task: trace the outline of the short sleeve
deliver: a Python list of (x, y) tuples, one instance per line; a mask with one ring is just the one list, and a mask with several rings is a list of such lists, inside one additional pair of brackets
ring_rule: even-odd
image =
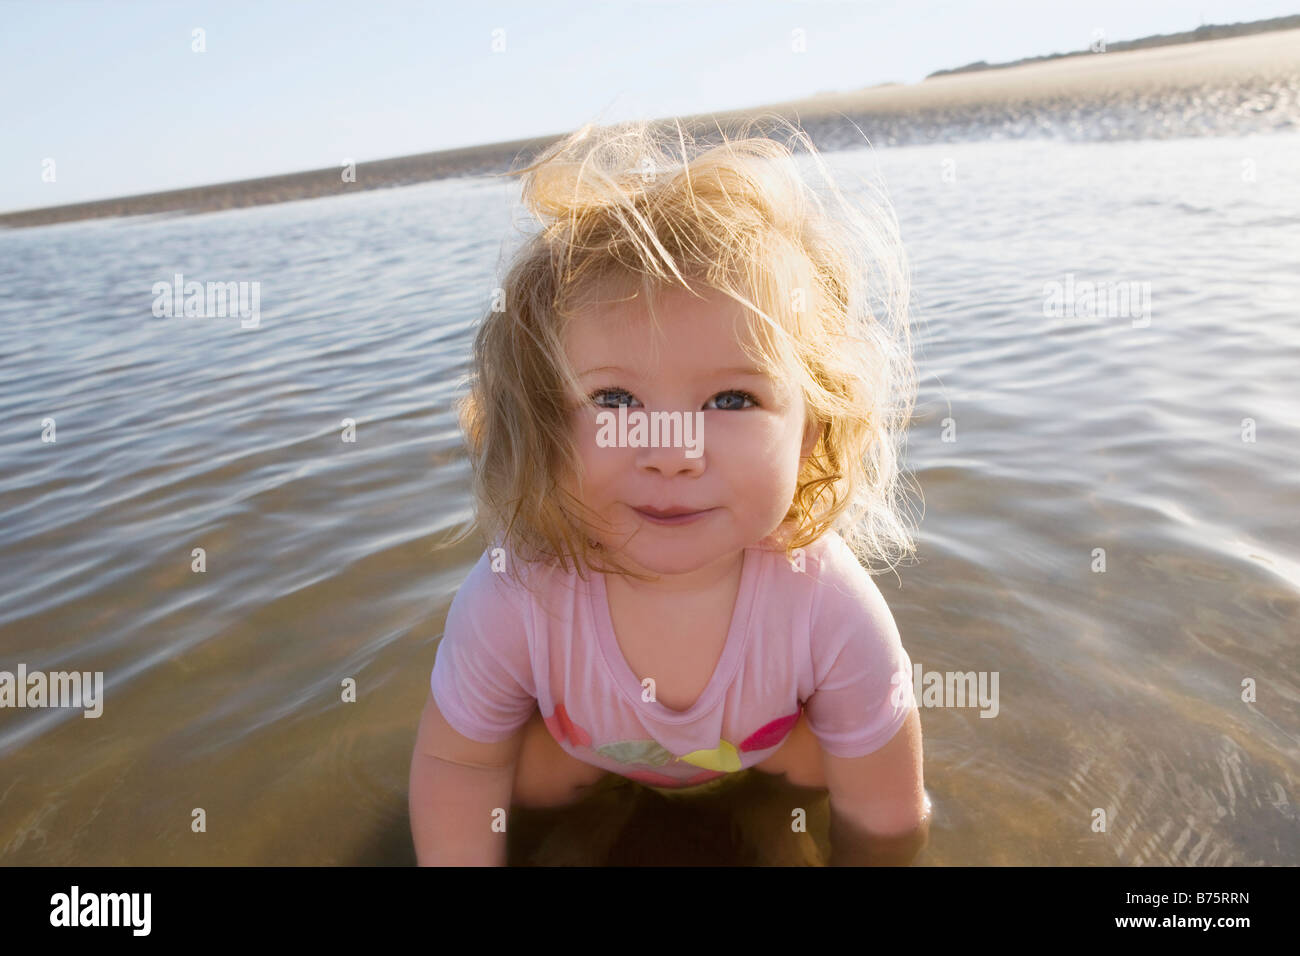
[(915, 705), (912, 687), (912, 666), (892, 615), (878, 587), (847, 546), (837, 537), (838, 544), (827, 549), (811, 605), (810, 633), (815, 689), (804, 705), (809, 728), (826, 752), (834, 756), (849, 758), (867, 755), (889, 743)]
[(503, 572), (493, 570), (493, 549), (488, 550), (474, 567), (451, 602), (429, 684), (440, 712), (452, 727), (467, 738), (485, 743), (499, 742), (513, 735), (529, 720), (536, 702), (526, 619), (527, 602)]

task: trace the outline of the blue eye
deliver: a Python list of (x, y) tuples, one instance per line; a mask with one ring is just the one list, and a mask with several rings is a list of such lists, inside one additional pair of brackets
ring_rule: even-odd
[[(619, 405), (631, 405), (635, 400), (630, 393), (623, 389), (619, 388), (604, 388), (594, 392), (589, 396), (597, 406), (602, 408), (615, 407)], [(616, 402), (613, 406), (603, 405), (601, 399), (606, 395), (625, 396), (632, 401), (623, 400)]]
[[(598, 389), (588, 396), (598, 408), (615, 408), (622, 404), (630, 406), (640, 403), (625, 389), (614, 387)], [(737, 397), (742, 400), (742, 404), (722, 408), (719, 410), (743, 410), (748, 407), (756, 407), (761, 404), (754, 395), (746, 391), (740, 390), (727, 390), (716, 394), (709, 402), (725, 396)], [(611, 405), (605, 404), (603, 400), (608, 396), (614, 396), (617, 400)], [(743, 404), (748, 401), (748, 405)]]
[[(758, 406), (760, 402), (751, 394), (742, 390), (729, 390), (721, 393), (714, 397), (715, 399), (722, 396), (735, 396), (747, 401), (753, 406)], [(738, 407), (734, 406), (722, 410), (742, 410), (748, 406), (742, 405)]]

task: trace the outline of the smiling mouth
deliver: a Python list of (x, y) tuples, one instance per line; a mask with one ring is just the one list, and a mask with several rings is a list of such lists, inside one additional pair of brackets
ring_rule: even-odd
[(648, 508), (633, 507), (634, 511), (644, 519), (654, 524), (663, 525), (676, 525), (690, 523), (712, 512), (713, 508), (694, 511), (680, 508), (661, 511)]
[(633, 506), (635, 510), (653, 517), (666, 518), (678, 517), (684, 515), (702, 513), (703, 510), (712, 510), (710, 509), (701, 509), (673, 508), (665, 510), (661, 510), (646, 506), (646, 507)]

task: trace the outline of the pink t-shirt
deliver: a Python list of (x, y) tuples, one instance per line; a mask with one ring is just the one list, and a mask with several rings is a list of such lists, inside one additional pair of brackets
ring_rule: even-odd
[(514, 556), (496, 547), (486, 550), (453, 598), (431, 676), (431, 690), (446, 721), (465, 737), (482, 742), (503, 741), (527, 723), (536, 705), (559, 746), (581, 761), (656, 787), (690, 786), (755, 765), (774, 753), (802, 714), (825, 752), (840, 757), (864, 756), (887, 744), (912, 709), (912, 666), (887, 605), (875, 583), (838, 534), (832, 531), (804, 549), (801, 563), (763, 545), (747, 548), (730, 630), (715, 672), (694, 705), (681, 713), (644, 699), (641, 677), (633, 673), (618, 647), (607, 600), (604, 573), (592, 572), (586, 582), (575, 573), (539, 563), (526, 569), (542, 587), (541, 600), (497, 571)]

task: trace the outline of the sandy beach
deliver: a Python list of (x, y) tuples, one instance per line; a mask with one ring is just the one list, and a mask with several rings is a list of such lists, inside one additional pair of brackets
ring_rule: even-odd
[[(1121, 52), (1112, 51), (1005, 68), (932, 77), (913, 85), (890, 84), (743, 109), (682, 118), (706, 126), (772, 112), (800, 124), (820, 148), (839, 148), (865, 134), (874, 145), (941, 141), (955, 133), (964, 139), (1037, 135), (1071, 126), (1082, 113), (1164, 111), (1168, 136), (1225, 131), (1220, 123), (1211, 127), (1192, 116), (1208, 106), (1234, 120), (1227, 132), (1269, 132), (1296, 127), (1292, 118), (1300, 92), (1300, 30), (1290, 30)], [(505, 172), (561, 136), (557, 135), (420, 154), (356, 165), (355, 182), (344, 182), (339, 167), (142, 195), (0, 214), (0, 227), (17, 228), (95, 218), (144, 214), (206, 212), (399, 186), (448, 177)], [(1124, 123), (1106, 131), (1106, 138), (1125, 138)], [(1151, 136), (1149, 128), (1132, 137)]]
[(933, 77), (916, 84), (873, 88), (845, 94), (832, 94), (780, 104), (780, 108), (798, 109), (805, 117), (822, 116), (837, 110), (852, 113), (943, 111), (985, 106), (1040, 106), (1063, 102), (1096, 105), (1184, 90), (1266, 86), (1300, 75), (1300, 29), (1124, 52), (1108, 52), (1000, 69)]

